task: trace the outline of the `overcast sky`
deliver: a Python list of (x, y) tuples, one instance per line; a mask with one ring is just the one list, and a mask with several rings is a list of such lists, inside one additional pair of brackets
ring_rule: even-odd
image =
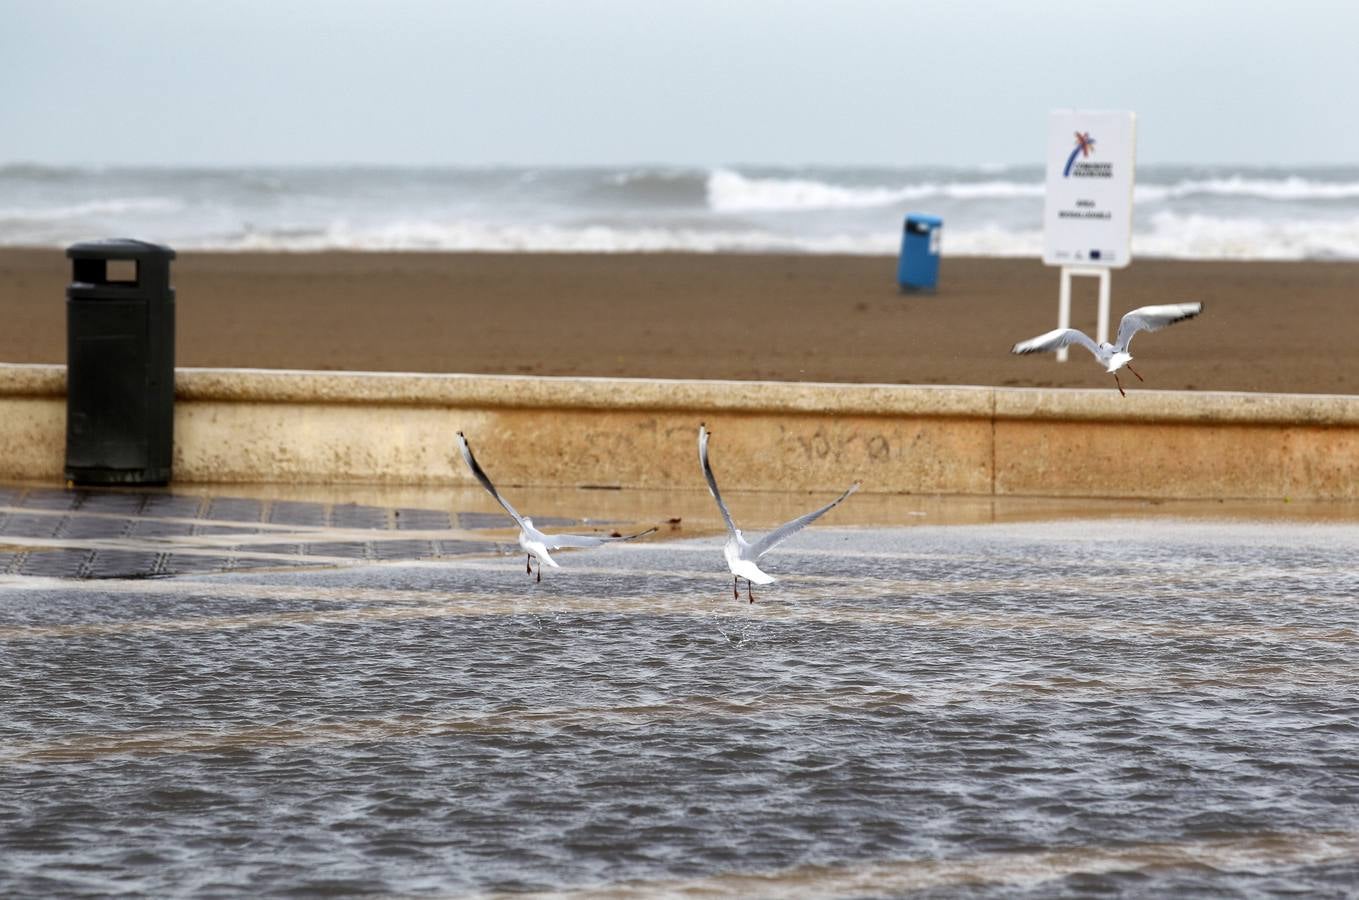
[(1052, 107), (1136, 110), (1139, 162), (1358, 163), (1359, 5), (1351, 0), (1144, 0), (1119, 4), (1097, 0), (775, 2), (771, 0), (470, 0), (323, 0), (0, 0), (0, 162), (147, 164), (622, 164), (631, 163), (918, 164), (1041, 163)]

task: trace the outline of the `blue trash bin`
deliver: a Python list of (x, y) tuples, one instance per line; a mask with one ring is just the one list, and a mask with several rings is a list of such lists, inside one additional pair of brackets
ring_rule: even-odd
[(898, 283), (901, 290), (914, 292), (923, 291), (934, 292), (937, 286), (942, 226), (942, 219), (934, 216), (913, 213), (907, 215), (904, 225), (898, 272)]

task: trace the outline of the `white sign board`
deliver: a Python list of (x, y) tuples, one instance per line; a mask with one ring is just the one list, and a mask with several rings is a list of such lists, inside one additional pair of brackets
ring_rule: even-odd
[(1122, 268), (1132, 260), (1130, 247), (1135, 160), (1135, 115), (1131, 112), (1057, 110), (1050, 114), (1049, 122), (1044, 219), (1044, 263), (1056, 266), (1103, 267)]

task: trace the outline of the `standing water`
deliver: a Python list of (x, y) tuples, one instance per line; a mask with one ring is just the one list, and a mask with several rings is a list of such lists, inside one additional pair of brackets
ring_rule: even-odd
[(716, 538), (621, 546), (567, 555), (535, 585), (516, 556), (300, 571), (257, 570), (142, 580), (68, 581), (6, 575), (0, 587), (0, 894), (7, 896), (322, 894), (457, 895), (534, 891), (693, 896), (878, 896), (918, 890), (968, 896), (1347, 894), (1359, 879), (1359, 526), (1109, 519), (1092, 521), (885, 529), (816, 528), (766, 560), (780, 582), (735, 602)]

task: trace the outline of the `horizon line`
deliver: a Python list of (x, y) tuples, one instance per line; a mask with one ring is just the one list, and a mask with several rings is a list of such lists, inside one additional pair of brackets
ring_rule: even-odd
[[(1047, 164), (1042, 160), (1019, 162), (984, 161), (967, 163), (951, 162), (889, 162), (873, 161), (851, 162), (773, 162), (765, 161), (677, 162), (646, 160), (619, 162), (535, 162), (513, 161), (492, 162), (440, 161), (436, 162), (312, 161), (234, 162), (214, 161), (172, 162), (166, 161), (112, 162), (72, 161), (52, 162), (29, 159), (0, 159), (0, 169), (30, 168), (41, 169), (202, 169), (215, 170), (256, 168), (269, 169), (533, 169), (570, 170), (633, 168), (708, 170), (727, 168), (804, 169), (816, 168), (829, 169), (871, 168), (878, 169), (914, 169), (929, 168), (963, 170), (983, 169), (1042, 168)], [(1138, 160), (1138, 167), (1192, 167), (1196, 166), (1258, 168), (1359, 168), (1359, 161), (1294, 161), (1278, 162), (1154, 160)]]

